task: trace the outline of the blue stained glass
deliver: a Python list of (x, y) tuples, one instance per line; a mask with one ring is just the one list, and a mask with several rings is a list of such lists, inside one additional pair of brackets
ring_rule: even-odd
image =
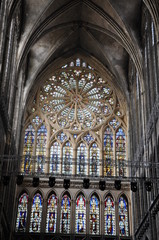
[(58, 173), (59, 171), (60, 154), (60, 147), (58, 142), (54, 142), (51, 147), (50, 152), (50, 173)]
[(28, 203), (28, 195), (25, 193), (21, 195), (19, 199), (18, 206), (18, 211), (16, 225), (16, 231), (21, 232), (25, 232), (26, 230), (27, 213)]
[(68, 139), (66, 135), (67, 134), (65, 134), (62, 132), (58, 134), (57, 139), (61, 141), (59, 142), (63, 142), (67, 140)]
[(84, 197), (82, 194), (78, 196), (76, 202), (76, 233), (85, 233), (86, 231), (86, 202)]
[(127, 199), (123, 196), (122, 195), (119, 199), (119, 230), (120, 236), (129, 236), (129, 232), (128, 227), (129, 229), (128, 222), (128, 208)]
[(124, 166), (124, 162), (126, 159), (126, 139), (125, 134), (122, 128), (119, 128), (117, 132), (116, 133), (116, 156), (118, 167), (118, 172), (119, 176), (124, 176), (126, 173)]
[(63, 233), (70, 233), (70, 219), (71, 215), (70, 217), (71, 209), (71, 202), (70, 197), (66, 194), (65, 194), (62, 199), (61, 204), (61, 216), (60, 227), (60, 231)]
[(77, 149), (77, 174), (86, 174), (87, 172), (87, 148), (85, 144), (84, 143), (80, 143), (80, 144)]
[(46, 231), (46, 232), (51, 233), (55, 233), (56, 231), (57, 215), (57, 196), (54, 194), (53, 194), (49, 197), (48, 202), (47, 216)]
[(105, 205), (104, 216), (105, 222), (104, 220), (105, 228), (105, 234), (108, 235), (114, 235), (116, 234), (115, 223), (115, 206), (113, 198), (111, 196), (107, 196), (105, 200)]
[(97, 144), (95, 143), (93, 143), (90, 149), (90, 174), (93, 175), (98, 176), (99, 174), (99, 164), (100, 152)]
[(104, 175), (107, 176), (112, 176), (113, 174), (113, 135), (112, 130), (108, 127), (107, 127), (104, 133)]
[(94, 139), (89, 133), (83, 137), (83, 140), (87, 142), (88, 146), (93, 140), (94, 142)]
[(91, 197), (90, 204), (90, 233), (93, 234), (99, 234), (99, 200), (96, 195), (94, 195)]
[(37, 160), (36, 167), (35, 171), (39, 173), (44, 173), (44, 166), (46, 154), (46, 148), (47, 134), (47, 130), (45, 126), (46, 125), (42, 125), (38, 130), (37, 135), (37, 139), (36, 152)]
[(72, 172), (72, 162), (73, 154), (73, 150), (72, 146), (70, 142), (66, 142), (63, 148), (63, 173), (66, 174), (71, 174)]
[(31, 173), (32, 169), (32, 165), (31, 158), (33, 154), (33, 149), (35, 137), (35, 131), (32, 125), (30, 124), (26, 129), (25, 131), (24, 146), (23, 150), (24, 160), (22, 164), (21, 171), (27, 173)]
[(31, 214), (30, 227), (30, 232), (36, 232), (36, 233), (40, 232), (41, 227), (42, 211), (42, 198), (40, 194), (38, 193), (34, 196), (33, 201)]

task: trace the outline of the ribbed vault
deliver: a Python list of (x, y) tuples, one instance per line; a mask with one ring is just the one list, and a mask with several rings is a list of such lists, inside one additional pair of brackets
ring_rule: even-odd
[(121, 2), (108, 0), (104, 1), (91, 0), (76, 0), (72, 1), (68, 0), (54, 1), (35, 1), (29, 0), (24, 2), (22, 7), (25, 12), (25, 16), (23, 16), (23, 24), (22, 35), (20, 40), (18, 56), (18, 71), (20, 72), (22, 67), (27, 73), (25, 81), (25, 90), (24, 103), (31, 89), (39, 77), (46, 69), (50, 63), (65, 55), (74, 55), (75, 52), (85, 52), (85, 54), (95, 58), (109, 70), (114, 77), (114, 82), (124, 93), (129, 101), (129, 91), (128, 72), (130, 59), (132, 60), (136, 68), (141, 81), (142, 83), (142, 61), (140, 47), (141, 46), (140, 37), (141, 16), (140, 14), (142, 5), (141, 1), (136, 0), (132, 0), (131, 3), (126, 1)]

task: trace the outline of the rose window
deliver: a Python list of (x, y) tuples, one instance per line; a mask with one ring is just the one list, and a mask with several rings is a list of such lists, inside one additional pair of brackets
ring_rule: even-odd
[(51, 123), (56, 123), (60, 127), (68, 129), (68, 128), (76, 131), (81, 130), (92, 129), (102, 124), (107, 121), (108, 117), (113, 113), (114, 109), (117, 105), (115, 94), (107, 82), (107, 81), (102, 79), (92, 67), (83, 62), (78, 58), (76, 61), (66, 65), (56, 72), (52, 77), (45, 81), (45, 85), (42, 86), (40, 90), (40, 98), (39, 103), (40, 107)]

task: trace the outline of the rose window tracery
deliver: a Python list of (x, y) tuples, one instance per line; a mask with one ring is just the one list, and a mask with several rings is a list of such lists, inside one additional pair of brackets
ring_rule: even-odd
[(46, 114), (49, 121), (55, 123), (60, 127), (68, 129), (69, 128), (76, 131), (81, 130), (92, 129), (104, 123), (113, 112), (115, 107), (117, 103), (115, 94), (106, 80), (102, 79), (94, 70), (94, 69), (85, 63), (81, 63), (80, 59), (77, 59), (75, 63), (67, 64), (55, 73), (55, 75), (48, 79), (45, 83), (40, 90), (40, 99), (39, 104), (42, 111)]

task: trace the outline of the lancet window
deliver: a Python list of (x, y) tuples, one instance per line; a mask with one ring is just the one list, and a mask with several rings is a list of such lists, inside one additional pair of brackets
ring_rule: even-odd
[(90, 234), (99, 234), (99, 216), (100, 218), (99, 214), (100, 210), (99, 204), (100, 206), (99, 202), (99, 198), (94, 194), (93, 194), (90, 200)]
[(128, 205), (127, 198), (125, 196), (121, 196), (119, 199), (119, 210), (118, 208), (119, 214), (119, 230), (120, 236), (129, 236), (129, 232), (128, 219)]
[(107, 195), (105, 199), (104, 206), (105, 206), (104, 213), (104, 224), (105, 234), (108, 235), (115, 235), (116, 233), (115, 220), (116, 222), (115, 211), (115, 204), (113, 199), (111, 195)]
[(60, 225), (60, 229), (61, 233), (70, 233), (70, 227), (71, 211), (71, 199), (69, 195), (70, 194), (65, 193), (67, 194), (64, 194), (64, 195), (61, 202), (61, 212)]
[(86, 200), (83, 194), (81, 194), (77, 197), (76, 202), (76, 230), (75, 228), (76, 233), (86, 233)]
[(20, 197), (19, 199), (18, 206), (17, 220), (16, 223), (16, 231), (21, 232), (25, 232), (26, 230), (27, 215), (28, 205), (28, 195), (27, 193), (23, 193)]
[(55, 233), (56, 231), (57, 215), (57, 197), (54, 193), (48, 198), (47, 209), (47, 215), (46, 228), (46, 232), (49, 233)]
[(30, 225), (30, 232), (39, 233), (41, 229), (41, 225), (42, 213), (42, 196), (38, 193), (36, 194), (35, 195), (33, 199), (31, 214)]

